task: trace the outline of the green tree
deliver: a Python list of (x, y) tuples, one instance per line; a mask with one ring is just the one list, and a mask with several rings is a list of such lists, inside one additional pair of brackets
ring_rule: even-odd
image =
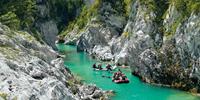
[[(19, 21), (21, 28), (23, 28), (31, 26), (34, 20), (34, 15), (36, 10), (35, 7), (35, 0), (1, 0), (0, 3), (1, 8), (0, 9), (0, 16), (2, 16), (2, 21), (0, 21), (4, 24), (8, 24), (3, 20), (9, 20), (7, 19), (11, 20), (9, 23), (11, 24), (12, 22), (16, 23), (17, 22), (12, 20), (20, 20)], [(11, 15), (11, 17), (7, 18), (4, 17), (8, 15)]]
[(10, 11), (10, 12), (7, 13), (1, 16), (0, 17), (0, 22), (1, 22), (6, 25), (10, 27), (11, 28), (15, 29), (19, 29), (20, 25), (20, 21), (16, 14), (15, 13)]

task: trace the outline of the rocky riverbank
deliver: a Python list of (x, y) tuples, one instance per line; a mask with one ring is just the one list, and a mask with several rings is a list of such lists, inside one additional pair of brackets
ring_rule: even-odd
[(29, 100), (27, 99), (34, 100), (65, 100), (63, 99), (70, 100), (81, 100), (79, 99), (88, 100), (107, 99), (106, 91), (103, 91), (95, 86), (91, 85), (84, 85), (78, 81), (73, 75), (68, 68), (64, 66), (64, 62), (61, 58), (57, 58), (58, 55), (52, 48), (45, 44), (42, 44), (39, 42), (32, 36), (29, 33), (21, 31), (14, 31), (8, 28), (7, 26), (0, 24), (0, 99), (11, 100)]
[[(164, 0), (149, 0), (145, 1), (141, 0), (134, 0), (130, 5), (126, 5), (131, 8), (127, 18), (125, 13), (124, 15), (122, 10), (117, 7), (125, 7), (122, 0), (117, 0), (115, 4), (111, 1), (103, 1), (99, 3), (97, 15), (92, 17), (87, 23), (85, 27), (81, 31), (75, 28), (70, 32), (68, 32), (65, 38), (67, 44), (73, 44), (77, 45), (77, 49), (81, 51), (85, 51), (93, 55), (102, 60), (113, 60), (117, 64), (126, 64), (130, 66), (134, 75), (138, 76), (144, 81), (149, 83), (153, 83), (166, 85), (188, 91), (195, 92), (200, 92), (200, 74), (199, 70), (200, 66), (200, 54), (199, 43), (200, 35), (199, 37), (200, 30), (199, 26), (200, 20), (200, 15), (198, 9), (193, 8), (192, 10), (190, 6), (194, 6), (197, 2), (189, 1), (191, 3), (181, 2), (176, 2)], [(178, 4), (183, 5), (187, 5), (187, 7), (178, 6)], [(181, 11), (184, 10), (185, 12)]]

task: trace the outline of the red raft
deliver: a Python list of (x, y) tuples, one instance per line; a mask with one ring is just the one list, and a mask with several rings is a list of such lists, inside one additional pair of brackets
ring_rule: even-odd
[(125, 80), (114, 80), (114, 82), (118, 84), (123, 83), (129, 83), (129, 81), (127, 77)]

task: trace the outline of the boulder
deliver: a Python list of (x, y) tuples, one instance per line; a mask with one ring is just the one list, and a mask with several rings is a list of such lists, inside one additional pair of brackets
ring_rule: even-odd
[(95, 91), (93, 95), (92, 94), (92, 98), (97, 99), (97, 98), (101, 98), (103, 95), (102, 91)]

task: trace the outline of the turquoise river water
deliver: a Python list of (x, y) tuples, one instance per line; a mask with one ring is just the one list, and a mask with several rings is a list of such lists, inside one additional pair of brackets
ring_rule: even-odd
[(100, 62), (94, 59), (93, 59), (85, 53), (83, 52), (76, 52), (76, 47), (74, 46), (70, 46), (61, 44), (57, 45), (57, 46), (60, 52), (66, 55), (65, 59), (65, 65), (69, 67), (73, 74), (77, 75), (83, 79), (85, 83), (90, 84), (95, 84), (99, 87), (105, 90), (113, 90), (116, 92), (115, 96), (111, 97), (112, 100), (200, 100), (200, 98), (189, 93), (173, 89), (155, 86), (147, 84), (142, 82), (136, 77), (132, 75), (131, 76), (130, 70), (126, 69), (127, 70), (123, 69), (121, 70), (126, 74), (130, 81), (130, 83), (128, 84), (116, 84), (112, 82), (110, 78), (108, 78), (102, 77), (102, 75), (106, 76), (110, 76), (113, 74), (105, 71), (93, 71), (91, 67), (95, 62)]

